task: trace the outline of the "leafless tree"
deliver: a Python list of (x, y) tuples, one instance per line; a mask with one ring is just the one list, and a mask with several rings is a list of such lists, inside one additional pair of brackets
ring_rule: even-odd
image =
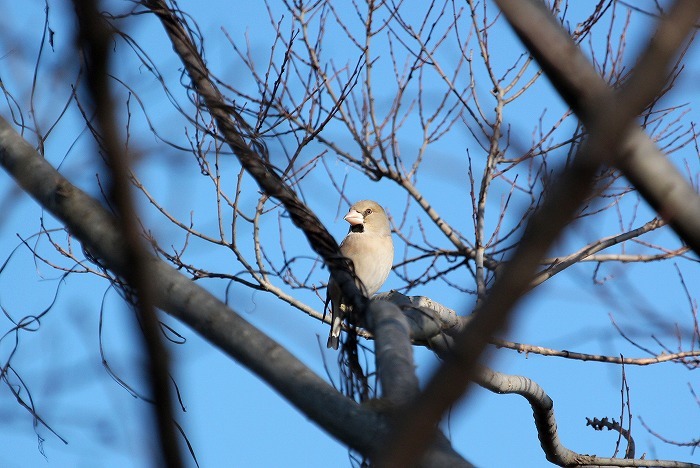
[[(691, 463), (651, 459), (636, 454), (628, 381), (623, 377), (621, 418), (589, 418), (589, 426), (619, 433), (614, 457), (578, 454), (560, 442), (552, 398), (532, 379), (491, 370), (483, 352), (490, 347), (569, 360), (606, 363), (625, 368), (670, 363), (695, 371), (700, 361), (700, 330), (690, 274), (700, 252), (700, 198), (697, 194), (698, 146), (691, 96), (680, 96), (700, 9), (695, 0), (643, 4), (603, 0), (584, 6), (558, 0), (432, 1), (418, 6), (404, 2), (267, 1), (269, 46), (264, 53), (238, 31), (245, 19), (214, 34), (198, 28), (197, 15), (173, 0), (104, 3), (100, 12), (87, 0), (73, 0), (76, 30), (57, 47), (48, 0), (38, 48), (21, 47), (9, 30), (0, 39), (13, 46), (5, 58), (18, 75), (3, 71), (4, 117), (0, 122), (0, 161), (19, 186), (59, 221), (37, 221), (36, 236), (18, 241), (19, 250), (29, 249), (36, 263), (68, 275), (90, 274), (118, 290), (138, 314), (160, 442), (159, 464), (182, 465), (182, 446), (173, 417), (169, 364), (155, 308), (173, 316), (252, 371), (334, 438), (358, 455), (358, 464), (468, 466), (470, 454), (457, 452), (438, 424), (474, 383), (496, 393), (518, 393), (531, 405), (544, 458), (560, 466), (698, 466)], [(524, 296), (560, 276), (587, 277), (604, 288), (610, 304), (625, 303), (635, 287), (607, 276), (640, 263), (654, 269), (672, 261), (691, 319), (682, 321), (639, 309), (639, 320), (656, 326), (641, 333), (611, 319), (611, 332), (640, 350), (640, 356), (578, 352), (506, 340), (512, 316)], [(329, 270), (360, 313), (348, 320), (337, 388), (243, 318), (228, 291), (218, 298), (211, 284), (266, 294), (308, 316), (307, 321), (328, 321), (323, 309)], [(390, 212), (398, 255), (393, 270), (401, 286), (369, 301), (360, 294), (318, 210), (328, 206), (344, 207), (358, 184), (376, 196), (404, 200), (402, 209)], [(2, 382), (39, 423), (52, 427), (35, 408), (13, 359), (22, 335), (35, 330), (49, 310), (18, 320), (10, 310), (3, 338), (12, 350), (1, 362)], [(435, 374), (420, 387), (413, 354), (419, 347), (431, 350), (441, 364)], [(89, 171), (99, 174), (92, 180), (55, 169), (94, 154)], [(668, 444), (698, 447), (697, 433), (680, 442), (643, 423), (644, 428)], [(440, 295), (411, 293), (450, 290), (462, 302), (455, 312)], [(174, 198), (163, 192), (164, 177), (181, 192)], [(70, 141), (70, 149), (56, 150), (57, 141)], [(619, 226), (617, 232), (600, 232), (602, 226)], [(60, 90), (49, 103), (44, 96), (53, 89)], [(12, 275), (9, 259), (0, 273)]]

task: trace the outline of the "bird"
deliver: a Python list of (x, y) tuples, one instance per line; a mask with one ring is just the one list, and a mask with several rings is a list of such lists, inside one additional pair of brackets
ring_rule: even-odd
[[(340, 253), (352, 262), (352, 270), (355, 275), (356, 284), (361, 293), (369, 298), (379, 290), (386, 280), (391, 270), (394, 257), (394, 251), (390, 225), (386, 212), (377, 202), (370, 200), (361, 200), (352, 205), (349, 212), (342, 218), (350, 224), (348, 233), (340, 245)], [(342, 320), (351, 307), (350, 302), (345, 300), (339, 287), (332, 277), (328, 280), (326, 306), (331, 303), (331, 328), (327, 344), (328, 348), (338, 349)]]

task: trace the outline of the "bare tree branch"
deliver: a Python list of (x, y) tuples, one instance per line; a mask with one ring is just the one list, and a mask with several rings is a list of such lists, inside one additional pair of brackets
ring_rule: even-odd
[(667, 362), (680, 362), (693, 367), (700, 367), (700, 350), (684, 351), (673, 353), (664, 352), (647, 358), (641, 358), (599, 355), (576, 352), (565, 350), (559, 350), (533, 345), (525, 344), (494, 338), (493, 338), (490, 343), (500, 348), (506, 348), (514, 350), (520, 353), (561, 357), (569, 359), (616, 364), (643, 366)]

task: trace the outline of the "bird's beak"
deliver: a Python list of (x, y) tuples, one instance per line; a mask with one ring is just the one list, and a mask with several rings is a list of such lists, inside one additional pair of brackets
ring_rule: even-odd
[(363, 224), (364, 220), (364, 218), (361, 213), (353, 209), (348, 212), (348, 214), (343, 218), (352, 226)]

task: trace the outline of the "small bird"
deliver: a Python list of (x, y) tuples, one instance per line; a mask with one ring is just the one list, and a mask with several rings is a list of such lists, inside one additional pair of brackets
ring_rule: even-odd
[[(350, 225), (349, 231), (340, 245), (340, 252), (346, 258), (352, 261), (357, 286), (364, 295), (369, 298), (376, 293), (386, 280), (392, 267), (394, 255), (390, 224), (384, 209), (376, 202), (369, 200), (362, 200), (354, 204), (344, 218)], [(338, 349), (342, 319), (351, 306), (345, 300), (339, 287), (331, 277), (328, 283), (326, 305), (330, 299), (332, 312), (331, 329), (327, 344), (328, 348)]]

